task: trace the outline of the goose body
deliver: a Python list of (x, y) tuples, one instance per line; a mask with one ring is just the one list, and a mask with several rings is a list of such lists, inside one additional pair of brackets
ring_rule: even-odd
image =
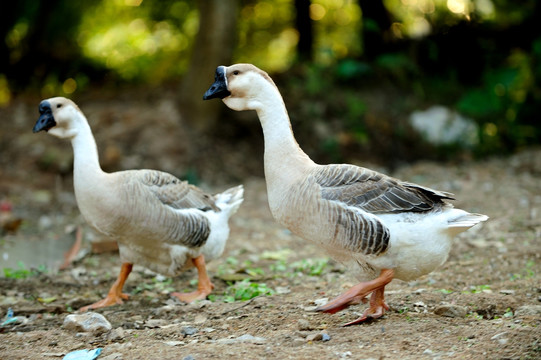
[[(118, 242), (120, 257), (123, 262), (135, 263), (156, 272), (170, 276), (176, 276), (193, 265), (189, 260), (203, 254), (207, 262), (217, 258), (222, 254), (229, 234), (228, 219), (235, 209), (231, 207), (229, 202), (241, 200), (241, 188), (234, 188), (227, 192), (214, 196), (205, 193), (199, 189), (167, 173), (153, 170), (129, 170), (109, 174), (103, 173), (98, 176), (75, 171), (74, 185), (77, 202), (80, 210), (87, 223), (99, 232)], [(233, 194), (238, 196), (232, 199)]]
[(120, 258), (123, 264), (119, 278), (105, 299), (86, 308), (96, 308), (119, 303), (126, 295), (121, 294), (122, 286), (132, 268), (132, 264), (137, 264), (164, 275), (174, 276), (193, 266), (198, 269), (200, 285), (194, 294), (174, 294), (182, 300), (189, 301), (207, 296), (212, 288), (205, 271), (205, 262), (217, 258), (223, 253), (229, 233), (228, 219), (238, 208), (243, 200), (243, 189), (241, 185), (217, 195), (207, 194), (198, 188), (167, 173), (153, 170), (131, 170), (109, 173), (101, 171), (96, 144), (87, 120), (74, 102), (64, 98), (51, 98), (40, 103), (40, 117), (34, 128), (34, 132), (44, 130), (57, 137), (71, 140), (74, 152), (74, 188), (78, 206), (87, 223), (100, 233), (118, 242)]
[[(295, 183), (279, 195), (269, 195), (269, 202), (272, 213), (276, 220), (300, 237), (316, 242), (337, 260), (354, 265), (365, 264), (356, 269), (357, 276), (364, 279), (373, 277), (375, 269), (394, 268), (394, 278), (408, 281), (429, 273), (437, 268), (447, 259), (453, 236), (461, 230), (471, 226), (471, 217), (467, 212), (454, 208), (443, 201), (452, 195), (405, 183), (365, 168), (349, 165), (315, 165), (302, 180)], [(390, 193), (384, 195), (384, 188)]]
[(336, 259), (351, 266), (363, 281), (318, 310), (334, 313), (352, 304), (362, 302), (371, 293), (370, 307), (362, 317), (348, 324), (360, 323), (368, 318), (381, 316), (388, 307), (384, 301), (384, 287), (394, 278), (410, 281), (433, 271), (447, 259), (454, 236), (480, 222), (488, 219), (486, 215), (474, 214), (453, 207), (448, 201), (453, 199), (454, 195), (396, 179), (369, 169), (347, 164), (318, 165), (304, 153), (295, 140), (285, 105), (278, 89), (267, 73), (250, 64), (237, 64), (228, 67), (222, 66), (217, 68), (214, 83), (205, 94), (204, 99), (221, 98), (226, 105), (234, 110), (256, 110), (261, 123), (265, 141), (264, 164), (269, 206), (274, 218), (298, 236), (315, 242)]

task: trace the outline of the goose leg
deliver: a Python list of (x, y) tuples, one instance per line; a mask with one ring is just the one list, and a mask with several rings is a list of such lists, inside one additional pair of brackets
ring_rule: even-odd
[(82, 230), (80, 226), (78, 226), (76, 231), (75, 240), (71, 248), (64, 255), (64, 262), (59, 268), (59, 270), (63, 270), (69, 267), (80, 250), (82, 242)]
[(344, 327), (360, 323), (365, 321), (368, 319), (375, 319), (380, 317), (384, 315), (385, 310), (389, 310), (389, 306), (384, 302), (384, 286), (375, 290), (372, 294), (370, 298), (370, 307), (363, 313), (361, 317), (353, 321), (343, 324)]
[(117, 279), (110, 289), (107, 296), (103, 299), (93, 304), (84, 307), (79, 310), (81, 313), (90, 309), (95, 309), (109, 306), (117, 304), (122, 304), (124, 300), (128, 299), (129, 295), (121, 292), (125, 282), (132, 270), (133, 264), (129, 263), (122, 263), (121, 269), (119, 275)]
[(345, 324), (345, 326), (355, 324), (363, 321), (370, 317), (371, 318), (376, 318), (382, 316), (385, 310), (390, 308), (384, 303), (384, 287), (393, 279), (394, 273), (394, 269), (383, 269), (380, 274), (376, 279), (370, 281), (357, 284), (341, 295), (324, 305), (317, 308), (316, 311), (328, 312), (333, 314), (346, 308), (352, 305), (358, 304), (366, 301), (365, 298), (368, 294), (372, 293), (370, 300), (370, 308), (358, 319), (350, 323)]
[(214, 286), (211, 282), (207, 274), (205, 261), (203, 255), (201, 255), (191, 260), (198, 271), (198, 288), (196, 291), (188, 293), (181, 293), (175, 292), (170, 294), (176, 297), (180, 300), (188, 303), (192, 302), (196, 300), (200, 300), (204, 299), (211, 293)]

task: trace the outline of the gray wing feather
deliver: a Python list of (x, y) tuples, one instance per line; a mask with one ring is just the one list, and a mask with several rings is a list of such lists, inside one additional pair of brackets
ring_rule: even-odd
[(180, 244), (188, 247), (195, 248), (203, 246), (206, 242), (210, 233), (210, 224), (208, 218), (201, 214), (193, 213), (183, 215), (181, 221), (171, 221), (169, 228), (168, 226), (169, 231), (168, 238), (169, 239), (168, 243), (175, 244)]
[(408, 212), (420, 212), (429, 211), (444, 205), (446, 199), (453, 199), (452, 194), (435, 190), (415, 184), (404, 182), (371, 170), (351, 165), (330, 165), (319, 168), (314, 174), (321, 189), (322, 197), (329, 200), (336, 200), (374, 214)]
[(167, 173), (156, 171), (145, 171), (142, 176), (141, 181), (159, 198), (162, 203), (177, 209), (197, 208), (204, 211), (209, 210), (220, 211), (216, 204), (213, 196), (205, 193), (198, 188)]
[(212, 196), (205, 193), (196, 187), (178, 179), (170, 174), (151, 170), (126, 172), (127, 187), (125, 203), (130, 207), (130, 216), (133, 221), (138, 221), (145, 224), (145, 231), (151, 231), (162, 238), (164, 242), (172, 244), (180, 244), (191, 248), (199, 247), (205, 244), (210, 233), (210, 222), (203, 212), (211, 210), (219, 211)]
[(384, 253), (387, 249), (389, 245), (390, 233), (387, 227), (375, 217), (370, 215), (364, 216), (362, 213), (343, 208), (335, 205), (335, 214), (331, 215), (331, 220), (336, 226), (333, 239), (333, 243), (355, 253), (362, 253), (366, 255), (379, 255)]
[[(371, 170), (351, 165), (327, 165), (318, 167), (310, 174), (314, 182), (319, 186), (321, 199), (328, 202), (327, 206), (330, 216), (330, 220), (336, 227), (333, 242), (337, 245), (350, 251), (370, 255), (379, 255), (385, 253), (389, 246), (390, 231), (374, 214), (429, 211), (443, 206), (446, 199), (452, 199), (452, 194), (438, 191), (418, 185), (401, 181)], [(359, 209), (357, 211), (350, 207)]]

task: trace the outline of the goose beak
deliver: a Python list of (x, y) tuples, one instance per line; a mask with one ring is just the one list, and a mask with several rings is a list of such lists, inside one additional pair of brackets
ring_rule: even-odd
[(225, 66), (219, 66), (216, 70), (215, 77), (215, 81), (205, 93), (202, 100), (207, 100), (217, 98), (223, 99), (231, 94), (227, 87), (227, 82), (225, 74)]
[(39, 108), (40, 116), (37, 121), (33, 128), (33, 132), (36, 133), (43, 130), (47, 131), (53, 127), (56, 126), (56, 122), (54, 118), (50, 104), (48, 101), (45, 100), (40, 103)]

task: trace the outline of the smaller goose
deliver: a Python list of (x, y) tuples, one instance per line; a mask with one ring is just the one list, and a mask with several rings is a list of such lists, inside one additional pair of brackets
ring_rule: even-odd
[(71, 140), (74, 152), (74, 188), (78, 206), (85, 220), (98, 232), (117, 241), (122, 264), (120, 273), (105, 299), (79, 309), (83, 311), (122, 303), (129, 296), (121, 291), (134, 263), (165, 275), (174, 276), (191, 267), (195, 267), (198, 272), (198, 289), (191, 293), (171, 293), (181, 300), (187, 302), (205, 298), (214, 287), (207, 274), (205, 262), (219, 257), (223, 252), (229, 233), (228, 218), (235, 213), (243, 200), (243, 186), (238, 186), (216, 195), (208, 195), (198, 188), (167, 173), (153, 170), (134, 170), (106, 173), (100, 167), (97, 148), (91, 129), (85, 116), (74, 102), (61, 96), (41, 101), (39, 108), (40, 116), (33, 129), (35, 133), (43, 130), (59, 138)]
[(265, 146), (264, 166), (269, 206), (274, 218), (297, 235), (321, 245), (332, 257), (353, 267), (363, 281), (317, 310), (334, 313), (354, 304), (367, 301), (366, 297), (371, 293), (370, 306), (361, 317), (344, 325), (350, 325), (362, 322), (369, 318), (380, 318), (389, 307), (384, 301), (384, 288), (392, 279), (411, 280), (432, 272), (447, 259), (454, 236), (487, 219), (486, 215), (474, 214), (455, 208), (447, 201), (453, 199), (452, 194), (405, 182), (365, 168), (347, 164), (320, 165), (313, 162), (300, 148), (294, 137), (285, 104), (277, 87), (267, 73), (250, 64), (238, 64), (227, 67), (219, 66), (216, 71), (215, 81), (204, 95), (204, 99), (220, 98), (230, 108), (237, 111), (256, 110), (262, 126)]

